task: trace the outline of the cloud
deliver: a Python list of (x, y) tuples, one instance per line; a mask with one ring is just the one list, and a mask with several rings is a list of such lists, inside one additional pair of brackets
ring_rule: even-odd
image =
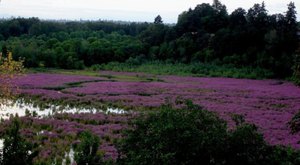
[[(107, 0), (35, 0), (2, 0), (0, 7), (0, 17), (14, 16), (31, 17), (39, 17), (45, 19), (70, 19), (74, 20), (85, 19), (93, 20), (98, 19), (116, 20), (135, 21), (145, 22), (144, 21), (152, 22), (155, 16), (159, 14), (163, 17), (164, 22), (171, 23), (175, 23), (179, 14), (189, 8), (193, 8), (200, 3), (211, 3), (212, 0), (163, 0)], [(244, 9), (248, 9), (253, 6), (254, 3), (261, 3), (261, 0), (221, 0), (223, 4), (225, 4), (230, 12), (239, 7), (243, 7)], [(265, 0), (266, 6), (270, 13), (284, 13), (287, 9), (287, 5), (290, 0)], [(300, 9), (300, 5), (296, 7)]]

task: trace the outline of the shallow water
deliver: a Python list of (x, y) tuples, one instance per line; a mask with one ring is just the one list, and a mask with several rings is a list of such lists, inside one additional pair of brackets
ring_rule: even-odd
[(2, 139), (0, 139), (0, 153), (4, 152), (2, 151), (3, 149), (4, 144), (4, 140)]
[(65, 152), (65, 157), (62, 162), (62, 165), (66, 165), (67, 163), (67, 159), (69, 159), (71, 165), (73, 165), (75, 161), (74, 159), (74, 155), (75, 153), (73, 148), (71, 148), (69, 152)]
[(102, 112), (107, 114), (109, 113), (122, 114), (126, 113), (126, 111), (122, 109), (114, 108), (107, 108), (106, 110), (93, 108), (77, 108), (66, 106), (53, 105), (49, 105), (45, 106), (48, 108), (41, 108), (37, 106), (33, 103), (26, 103), (22, 100), (18, 100), (15, 102), (11, 102), (11, 101), (6, 105), (2, 105), (0, 108), (0, 119), (8, 119), (12, 115), (17, 115), (20, 117), (22, 117), (30, 114), (31, 115), (39, 118), (48, 117), (53, 115), (57, 113), (93, 113)]

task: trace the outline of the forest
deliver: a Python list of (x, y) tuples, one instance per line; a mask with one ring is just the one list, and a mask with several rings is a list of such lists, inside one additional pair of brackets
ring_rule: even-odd
[(109, 21), (57, 21), (41, 20), (37, 18), (13, 18), (0, 20), (0, 46), (3, 54), (7, 54), (8, 49), (12, 51), (15, 59), (21, 58), (25, 60), (25, 67), (39, 67), (73, 69), (81, 69), (95, 65), (107, 64), (111, 62), (130, 63), (137, 65), (153, 61), (159, 61), (170, 64), (209, 64), (219, 66), (228, 66), (238, 68), (261, 68), (271, 72), (273, 78), (286, 78), (292, 76), (295, 65), (295, 51), (297, 47), (297, 30), (299, 26), (296, 17), (296, 11), (294, 3), (288, 3), (286, 13), (274, 14), (268, 14), (268, 10), (264, 3), (255, 5), (247, 10), (239, 8), (229, 14), (225, 5), (218, 2), (213, 5), (204, 3), (181, 13), (176, 24), (163, 24), (163, 18), (158, 15), (152, 23)]

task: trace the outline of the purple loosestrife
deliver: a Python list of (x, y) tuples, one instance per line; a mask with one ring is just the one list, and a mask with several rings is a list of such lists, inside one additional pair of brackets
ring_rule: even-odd
[[(185, 99), (191, 99), (193, 102), (202, 106), (208, 110), (216, 112), (223, 118), (227, 120), (232, 127), (233, 123), (230, 118), (231, 114), (239, 114), (245, 116), (246, 121), (257, 125), (259, 129), (270, 144), (290, 145), (294, 148), (300, 148), (300, 144), (296, 143), (300, 138), (300, 133), (292, 135), (287, 124), (300, 109), (300, 88), (289, 82), (273, 80), (254, 80), (226, 78), (206, 78), (190, 77), (168, 76), (158, 76), (163, 82), (125, 82), (120, 81), (114, 82), (103, 81), (99, 82), (92, 82), (90, 80), (98, 79), (99, 78), (86, 76), (47, 74), (31, 74), (20, 78), (16, 82), (20, 87), (21, 92), (30, 95), (39, 95), (45, 99), (56, 99), (88, 101), (99, 103), (113, 103), (118, 105), (132, 108), (143, 107), (157, 107), (165, 103), (169, 103), (179, 107), (183, 104)], [(49, 88), (49, 90), (44, 87), (51, 87), (64, 86), (68, 83), (84, 82), (82, 81), (90, 81), (79, 86), (73, 86), (57, 90)], [(137, 73), (115, 72), (106, 72), (101, 74), (119, 75), (130, 76), (137, 75)], [(89, 122), (100, 123), (91, 116), (86, 114), (81, 117), (89, 116), (92, 120)], [(103, 130), (98, 130), (98, 135), (103, 134)], [(150, 76), (141, 74), (140, 76)], [(102, 120), (102, 116), (98, 116)]]

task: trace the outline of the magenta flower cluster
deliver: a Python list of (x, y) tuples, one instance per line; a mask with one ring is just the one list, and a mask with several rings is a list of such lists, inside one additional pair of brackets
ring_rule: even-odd
[[(78, 135), (82, 132), (87, 130), (100, 137), (101, 141), (98, 150), (104, 153), (104, 160), (116, 160), (118, 156), (117, 150), (114, 144), (114, 141), (121, 138), (121, 131), (127, 128), (127, 121), (133, 117), (131, 114), (125, 114), (121, 115), (111, 114), (95, 113), (97, 114), (85, 113), (87, 114), (82, 113), (80, 114), (59, 114), (55, 115), (50, 118), (45, 118), (41, 119), (30, 117), (22, 117), (22, 127), (21, 131), (22, 137), (26, 138), (29, 141), (37, 146), (40, 146), (39, 150), (39, 154), (35, 158), (35, 162), (42, 161), (40, 162), (45, 162), (54, 160), (54, 158), (64, 158), (65, 153), (76, 143), (80, 143)], [(11, 124), (9, 120), (1, 124), (0, 134), (4, 133), (5, 128)]]
[[(263, 134), (266, 140), (271, 144), (276, 144), (288, 146), (299, 149), (300, 134), (291, 134), (287, 124), (300, 109), (300, 88), (289, 82), (274, 80), (254, 80), (226, 78), (203, 78), (195, 77), (161, 76), (157, 77), (163, 81), (151, 81), (147, 82), (137, 81), (117, 81), (113, 82), (109, 79), (85, 76), (50, 74), (30, 74), (25, 77), (19, 78), (16, 82), (20, 87), (22, 93), (33, 95), (39, 95), (42, 97), (52, 99), (65, 99), (90, 100), (95, 102), (114, 103), (127, 107), (135, 108), (136, 107), (157, 107), (165, 103), (170, 103), (176, 106), (180, 106), (186, 99), (190, 99), (196, 104), (202, 105), (205, 109), (216, 112), (222, 117), (232, 123), (229, 117), (233, 114), (239, 114), (245, 116), (246, 121), (255, 124)], [(114, 77), (114, 74), (133, 77), (140, 75), (133, 73), (124, 73), (106, 72)], [(67, 87), (65, 83), (84, 82), (78, 86)], [(60, 87), (66, 86), (60, 90), (50, 89), (46, 87)], [(94, 80), (105, 80), (103, 81), (91, 82)]]

